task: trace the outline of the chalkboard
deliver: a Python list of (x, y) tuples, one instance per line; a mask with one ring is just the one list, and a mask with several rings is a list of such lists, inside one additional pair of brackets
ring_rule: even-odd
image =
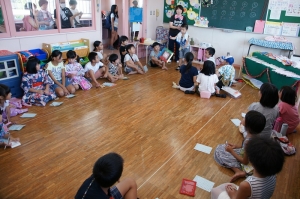
[(200, 14), (203, 17), (207, 17), (209, 22), (209, 27), (214, 27), (219, 28), (239, 30), (246, 30), (246, 26), (251, 26), (254, 30), (255, 21), (260, 19), (264, 20), (266, 17), (266, 12), (268, 0), (214, 0), (212, 5), (208, 7), (202, 7)]
[[(274, 19), (270, 19), (270, 14), (271, 14), (270, 10), (268, 10), (267, 19), (267, 21), (278, 22), (294, 23), (300, 23), (300, 17), (286, 16), (286, 12), (285, 10), (283, 11), (282, 9), (281, 13), (280, 18), (279, 20)], [(300, 37), (300, 30), (298, 36)]]

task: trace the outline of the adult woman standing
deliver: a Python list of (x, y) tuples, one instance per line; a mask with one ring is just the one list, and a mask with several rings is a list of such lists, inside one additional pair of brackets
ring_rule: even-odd
[(24, 16), (23, 21), (23, 28), (19, 29), (22, 31), (34, 31), (38, 30), (39, 26), (39, 23), (36, 16), (37, 16), (38, 11), (35, 9), (37, 8), (36, 5), (30, 2), (29, 2), (25, 4), (24, 9), (26, 10), (30, 10), (30, 15), (28, 15)]
[[(182, 14), (184, 10), (182, 6), (181, 5), (177, 5), (175, 9), (175, 13), (176, 12), (170, 19), (169, 26), (170, 27), (169, 32), (169, 36), (175, 37), (180, 31), (181, 27), (183, 24), (187, 24), (187, 20), (186, 19)], [(179, 59), (179, 47), (176, 42), (175, 40), (169, 39), (169, 49), (174, 52), (175, 58), (175, 61), (178, 61)], [(176, 46), (176, 50), (174, 51), (174, 48), (175, 44)]]
[(110, 50), (114, 50), (113, 43), (118, 39), (118, 35), (117, 31), (118, 29), (118, 9), (117, 5), (112, 5), (111, 8), (110, 16), (111, 24), (110, 31), (111, 29), (111, 37), (110, 46), (107, 48)]
[(39, 30), (44, 30), (53, 29), (54, 27), (54, 21), (50, 12), (47, 10), (48, 2), (47, 0), (39, 0), (39, 5), (41, 9), (38, 13), (37, 18), (37, 19), (39, 22)]

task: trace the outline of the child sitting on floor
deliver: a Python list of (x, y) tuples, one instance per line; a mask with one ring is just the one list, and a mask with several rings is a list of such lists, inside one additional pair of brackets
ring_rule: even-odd
[(291, 133), (296, 131), (296, 127), (297, 127), (300, 121), (299, 118), (298, 107), (298, 103), (296, 106), (296, 102), (297, 96), (296, 92), (292, 87), (288, 86), (283, 86), (280, 91), (279, 94), (279, 95), (281, 102), (280, 101), (278, 105), (279, 109), (279, 117), (281, 117), (283, 123), (284, 123), (288, 124), (288, 128), (287, 133)]
[(120, 39), (120, 43), (121, 43), (119, 51), (120, 52), (121, 60), (122, 65), (124, 66), (124, 60), (125, 56), (127, 53), (126, 47), (128, 44), (128, 37), (126, 36), (121, 36)]
[(178, 86), (174, 81), (173, 84), (173, 88), (179, 89), (187, 94), (191, 94), (195, 93), (195, 85), (197, 85), (196, 78), (197, 80), (198, 71), (192, 64), (194, 57), (193, 53), (189, 52), (185, 54), (185, 60), (187, 63), (187, 65), (182, 65), (180, 68), (181, 77)]
[(0, 146), (9, 147), (11, 147), (11, 142), (9, 141), (19, 141), (19, 138), (14, 138), (9, 134), (7, 126), (2, 121), (2, 115), (5, 110), (3, 109), (5, 101), (6, 93), (5, 95), (5, 91), (1, 86), (0, 88)]
[(111, 54), (108, 59), (109, 61), (108, 65), (109, 71), (109, 73), (118, 78), (119, 79), (124, 79), (124, 76), (122, 72), (122, 65), (119, 60), (117, 54)]
[(130, 44), (126, 46), (126, 49), (127, 53), (124, 58), (125, 67), (124, 70), (125, 72), (131, 75), (132, 74), (141, 73), (139, 74), (144, 74), (145, 72), (143, 67), (136, 54), (135, 53), (135, 48), (133, 44)]
[(100, 41), (95, 41), (93, 44), (94, 48), (93, 51), (97, 53), (99, 57), (99, 60), (106, 65), (108, 64), (108, 55), (104, 54), (103, 53), (103, 43)]
[(178, 46), (179, 52), (179, 57), (178, 68), (177, 66), (176, 70), (179, 70), (182, 64), (183, 64), (183, 60), (187, 52), (190, 52), (189, 37), (188, 32), (187, 34), (188, 26), (187, 24), (183, 24), (181, 27), (181, 31), (174, 37), (170, 36), (170, 39), (175, 40), (176, 40), (177, 46), (176, 44), (176, 49)]
[(253, 175), (246, 178), (246, 180), (240, 183), (239, 188), (234, 184), (229, 183), (223, 184), (215, 188), (211, 192), (211, 199), (219, 199), (221, 195), (225, 198), (229, 198), (233, 199), (240, 198), (267, 199), (271, 198), (275, 189), (276, 185), (276, 174), (282, 170), (284, 162), (284, 154), (279, 144), (273, 140), (268, 138), (262, 137), (253, 137), (248, 143), (246, 147), (246, 153), (250, 162), (254, 169), (253, 171)]
[(213, 57), (215, 53), (215, 49), (211, 47), (209, 47), (205, 49), (205, 56), (206, 60), (212, 61), (216, 67), (215, 58)]
[(155, 67), (159, 66), (160, 67), (164, 70), (168, 70), (167, 66), (166, 68), (166, 63), (164, 61), (160, 60), (159, 56), (161, 53), (160, 48), (160, 44), (158, 42), (154, 42), (152, 46), (153, 50), (151, 52), (149, 56), (149, 64), (151, 67)]
[(248, 141), (254, 137), (258, 134), (263, 130), (266, 123), (266, 118), (260, 113), (256, 111), (249, 111), (246, 115), (244, 120), (243, 121), (245, 128), (246, 129), (248, 133), (245, 139), (243, 140), (242, 145), (234, 145), (230, 143), (228, 143), (222, 144), (217, 146), (214, 154), (214, 158), (217, 163), (224, 167), (229, 168), (234, 171), (235, 174), (233, 176), (230, 181), (231, 182), (235, 181), (236, 180), (241, 177), (245, 177), (246, 176), (246, 172), (242, 170), (243, 168), (240, 164), (247, 165), (249, 162), (247, 154), (248, 153), (244, 153), (245, 146), (247, 146)]
[(28, 109), (19, 109), (10, 103), (11, 98), (12, 94), (10, 88), (7, 86), (3, 84), (0, 84), (0, 88), (1, 87), (4, 89), (5, 93), (5, 100), (3, 108), (2, 119), (4, 123), (5, 121), (6, 125), (8, 125), (12, 123), (14, 123), (11, 119), (11, 117), (15, 116), (19, 114), (21, 114), (28, 111)]
[(21, 86), (24, 91), (24, 94), (22, 98), (22, 102), (27, 105), (45, 106), (47, 102), (56, 99), (56, 95), (54, 90), (50, 86), (54, 84), (53, 83), (48, 76), (46, 72), (42, 69), (40, 69), (40, 61), (38, 58), (34, 57), (30, 57), (27, 62), (26, 67), (26, 71), (23, 76), (22, 79)]
[(231, 86), (234, 80), (235, 76), (235, 69), (232, 64), (234, 63), (234, 59), (232, 56), (228, 56), (226, 57), (222, 57), (225, 62), (225, 65), (221, 66), (217, 71), (219, 78), (219, 82), (215, 85), (217, 85), (217, 89), (219, 90), (224, 86)]
[[(275, 121), (279, 114), (279, 110), (277, 104), (279, 100), (278, 91), (278, 89), (273, 85), (269, 83), (264, 83), (260, 88), (259, 94), (260, 98), (260, 100), (261, 101), (252, 103), (248, 108), (249, 111), (253, 110), (257, 111), (261, 113), (265, 116), (266, 120), (266, 124), (263, 130), (260, 135), (261, 136), (271, 137), (270, 136), (272, 132), (273, 126), (273, 125)], [(246, 131), (245, 131), (243, 132), (242, 132), (244, 137), (247, 135)]]
[(119, 154), (115, 153), (108, 153), (97, 160), (93, 168), (93, 171), (91, 176), (83, 182), (76, 195), (75, 194), (75, 199), (92, 198), (107, 199), (111, 198), (116, 199), (126, 198), (137, 199), (137, 186), (135, 180), (131, 178), (127, 178), (123, 180), (120, 180), (123, 170), (123, 164), (124, 160)]
[(70, 49), (67, 53), (68, 64), (66, 66), (66, 75), (68, 79), (68, 81), (72, 82), (72, 83), (77, 91), (79, 89), (79, 85), (83, 90), (89, 90), (92, 86), (91, 84), (84, 76), (85, 73), (83, 68), (80, 63), (77, 62), (77, 56), (75, 51), (71, 50)]
[(52, 89), (55, 91), (56, 95), (60, 97), (75, 93), (75, 88), (72, 84), (65, 76), (65, 67), (62, 58), (62, 53), (58, 50), (54, 50), (49, 58), (49, 61), (46, 66), (45, 66), (49, 76), (53, 81), (55, 83), (51, 85)]

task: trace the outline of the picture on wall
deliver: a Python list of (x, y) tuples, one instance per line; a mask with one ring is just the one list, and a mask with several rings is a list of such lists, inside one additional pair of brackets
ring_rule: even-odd
[(199, 20), (200, 16), (201, 5), (200, 4), (200, 0), (164, 0), (164, 15), (163, 22), (165, 23), (169, 23), (171, 17), (174, 13), (175, 12), (175, 8), (177, 5), (181, 5), (184, 9), (183, 16), (185, 16), (187, 20), (188, 25), (195, 25), (195, 23)]

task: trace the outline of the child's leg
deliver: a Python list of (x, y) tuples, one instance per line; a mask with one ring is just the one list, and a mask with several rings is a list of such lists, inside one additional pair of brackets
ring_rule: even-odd
[(55, 92), (58, 97), (63, 97), (65, 94), (63, 89), (62, 88), (58, 86), (58, 87), (55, 88)]
[(113, 83), (117, 81), (118, 79), (118, 77), (114, 76), (113, 75), (109, 73), (107, 79), (111, 82)]
[[(125, 199), (136, 199), (137, 197), (137, 186), (135, 180), (131, 178), (127, 178), (119, 182), (116, 186), (119, 192), (123, 197)], [(112, 194), (112, 196), (114, 196), (113, 193)], [(111, 191), (113, 192), (115, 191)], [(117, 198), (116, 196), (115, 198)]]
[(230, 181), (231, 182), (233, 182), (238, 179), (246, 176), (246, 172), (241, 170), (238, 168), (231, 168), (235, 173), (232, 177)]
[(101, 77), (106, 77), (104, 76), (106, 72), (106, 68), (105, 67), (101, 67), (103, 68), (98, 69), (94, 75), (96, 79), (100, 78)]
[(68, 79), (69, 78), (66, 78), (65, 83), (65, 85), (70, 94), (76, 93), (75, 92), (76, 90), (74, 86)]
[[(93, 83), (94, 83), (96, 88), (99, 87), (100, 87), (100, 85), (97, 81), (97, 79), (93, 70), (90, 70), (86, 72), (86, 76), (87, 78), (91, 78)], [(98, 69), (97, 73), (99, 71)]]

